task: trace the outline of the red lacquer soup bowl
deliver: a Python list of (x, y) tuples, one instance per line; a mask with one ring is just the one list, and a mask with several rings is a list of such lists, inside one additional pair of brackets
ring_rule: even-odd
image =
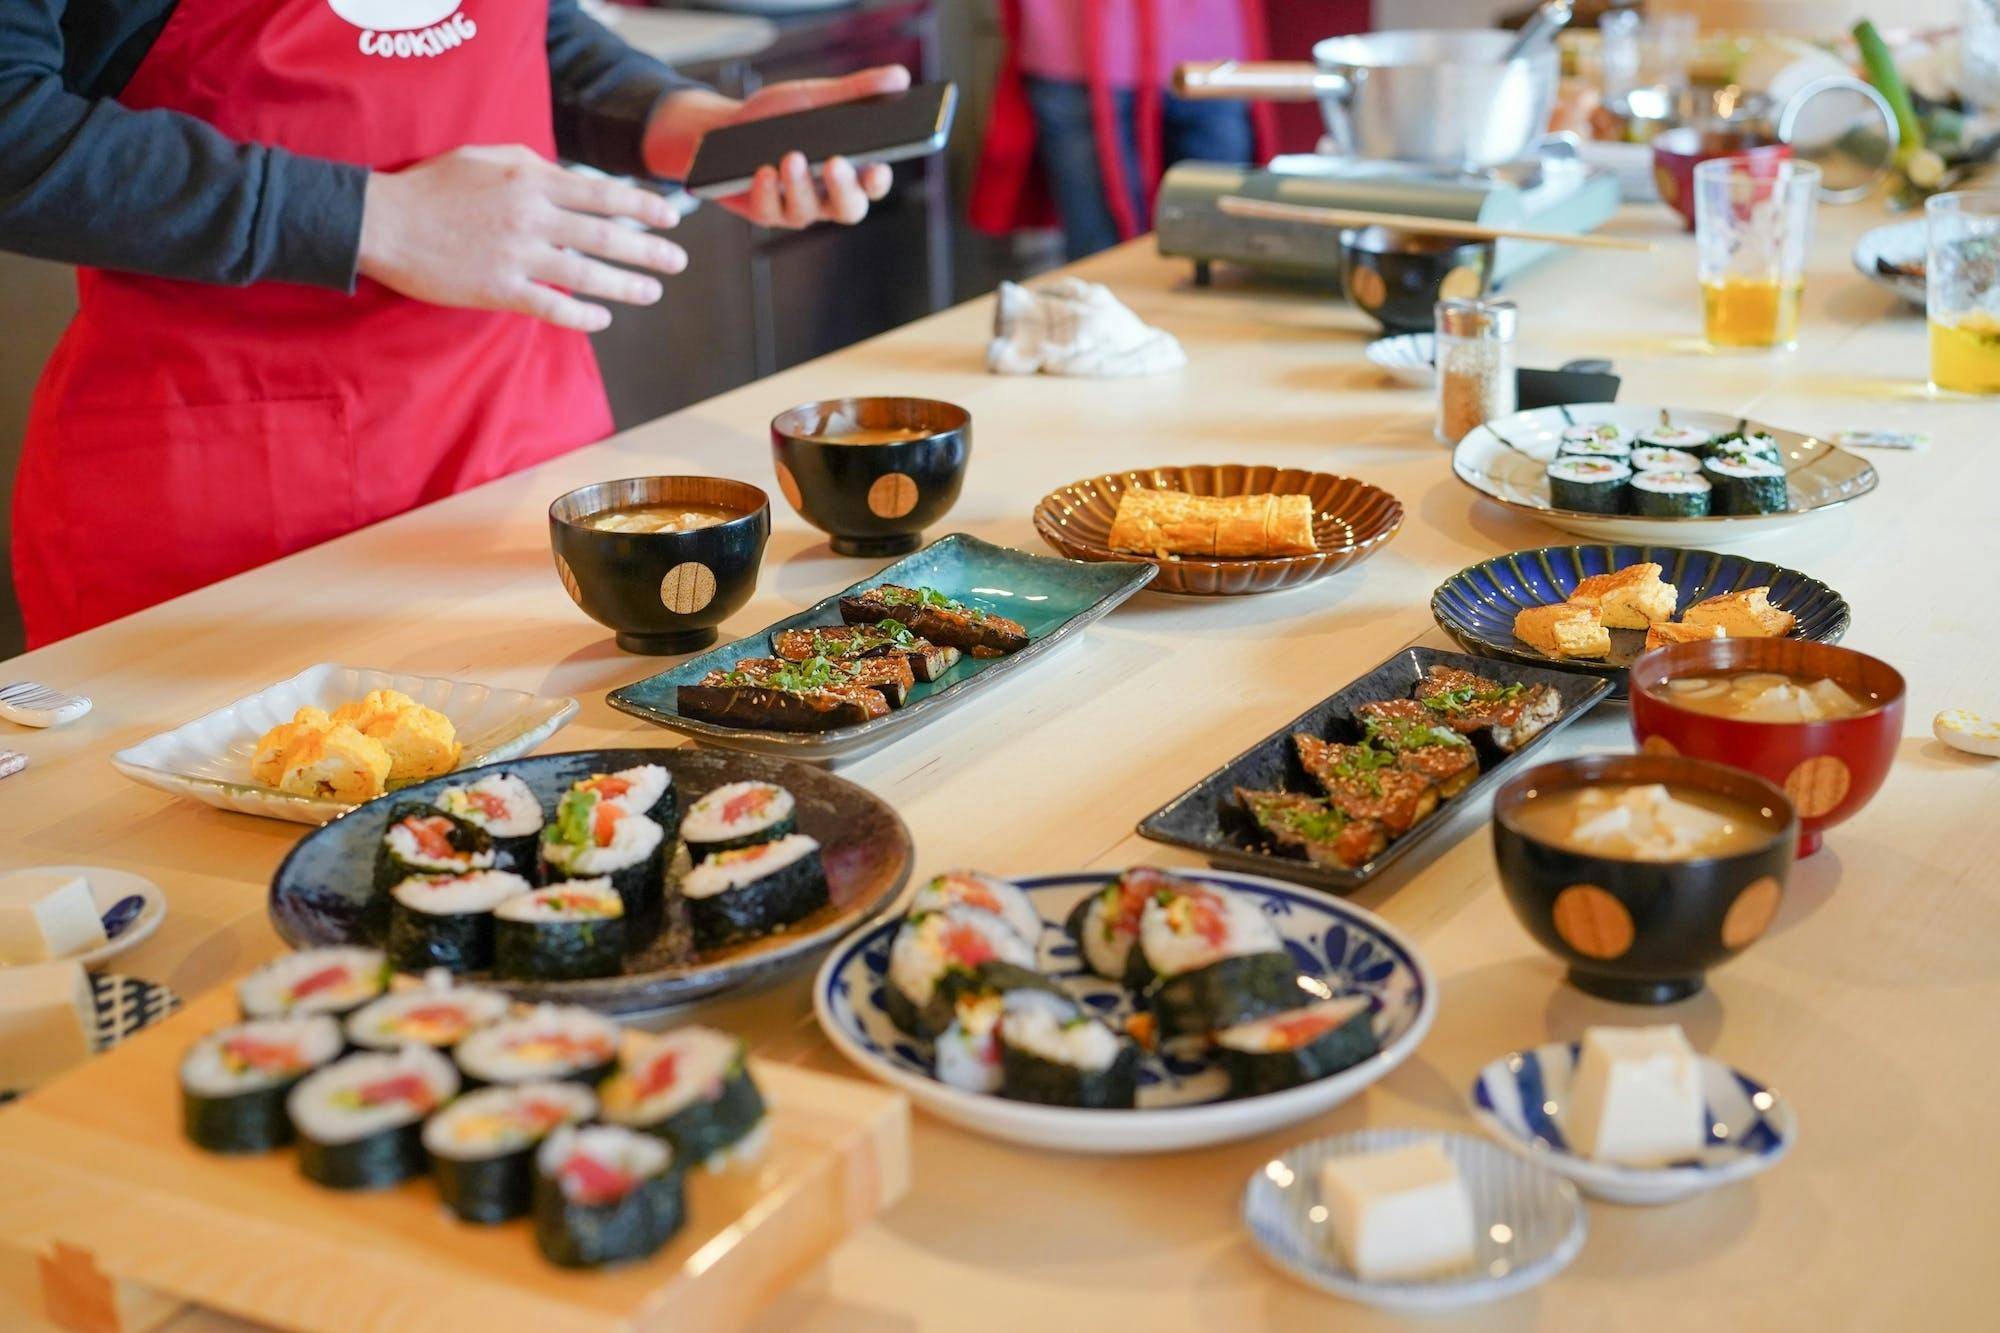
[[(1800, 823), (1799, 856), (1818, 851), (1824, 831), (1855, 814), (1872, 798), (1888, 774), (1903, 728), (1906, 686), (1902, 675), (1881, 660), (1837, 645), (1776, 638), (1741, 638), (1688, 642), (1647, 652), (1633, 664), (1629, 678), (1634, 734), (1643, 753), (1689, 756), (1721, 762), (1752, 772), (1782, 787), (1796, 808)], [(1858, 716), (1811, 722), (1752, 721), (1705, 714), (1674, 702), (1664, 683), (1679, 678), (1744, 672), (1782, 673), (1808, 681), (1830, 679), (1870, 707)]]

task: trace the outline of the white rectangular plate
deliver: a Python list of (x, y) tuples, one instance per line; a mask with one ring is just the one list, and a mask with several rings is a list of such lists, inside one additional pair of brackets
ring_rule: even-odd
[(255, 784), (249, 777), (251, 759), (260, 736), (306, 706), (332, 710), (378, 689), (395, 689), (451, 719), (463, 748), (461, 769), (511, 759), (539, 746), (579, 710), (575, 698), (546, 696), (447, 679), (323, 664), (113, 755), (116, 770), (141, 783), (226, 810), (308, 824), (323, 824), (354, 807), (343, 802), (298, 796)]

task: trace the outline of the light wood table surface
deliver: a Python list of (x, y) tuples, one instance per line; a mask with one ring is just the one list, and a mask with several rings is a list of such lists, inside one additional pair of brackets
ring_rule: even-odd
[[(1969, 1328), (1990, 1319), (2000, 1157), (1990, 1113), (2000, 1093), (2000, 764), (1958, 756), (1928, 736), (1937, 709), (2000, 706), (2000, 635), (1983, 604), (1996, 546), (2000, 405), (1928, 400), (1922, 319), (1848, 268), (1852, 240), (1882, 215), (1869, 205), (1821, 211), (1798, 350), (1717, 357), (1701, 349), (1692, 243), (1661, 209), (1627, 210), (1615, 230), (1660, 241), (1656, 255), (1567, 253), (1518, 279), (1524, 365), (1612, 356), (1628, 401), (1716, 409), (1819, 433), (1849, 426), (1924, 428), (1937, 442), (1923, 455), (1875, 452), (1880, 492), (1811, 523), (1740, 547), (1825, 579), (1853, 605), (1852, 645), (1888, 658), (1910, 679), (1907, 735), (1885, 791), (1797, 872), (1771, 933), (1694, 998), (1663, 1011), (1620, 1008), (1577, 993), (1509, 915), (1496, 883), (1482, 811), (1463, 810), (1433, 848), (1356, 897), (1416, 939), (1443, 981), (1438, 1024), (1411, 1061), (1345, 1107), (1277, 1135), (1211, 1151), (1121, 1160), (1050, 1156), (992, 1143), (919, 1116), (913, 1193), (768, 1313), (768, 1330), (1388, 1327), (1392, 1321), (1296, 1285), (1261, 1263), (1236, 1218), (1243, 1181), (1270, 1154), (1304, 1138), (1369, 1126), (1423, 1125), (1472, 1132), (1464, 1091), (1486, 1059), (1600, 1022), (1679, 1021), (1697, 1046), (1783, 1089), (1802, 1117), (1796, 1153), (1758, 1180), (1664, 1209), (1590, 1205), (1591, 1239), (1571, 1269), (1543, 1287), (1444, 1324), (1497, 1328)], [(1125, 382), (997, 379), (982, 371), (991, 304), (980, 300), (499, 482), (0, 666), (95, 698), (91, 716), (54, 733), (1, 733), (33, 766), (0, 786), (0, 865), (85, 861), (154, 876), (172, 902), (161, 932), (117, 964), (190, 995), (229, 979), (279, 949), (263, 913), (268, 876), (302, 829), (180, 802), (121, 780), (110, 752), (322, 661), (460, 677), (581, 698), (582, 714), (545, 749), (675, 740), (609, 709), (603, 695), (659, 665), (623, 654), (570, 604), (551, 570), (543, 513), (559, 492), (600, 478), (693, 470), (772, 484), (765, 423), (794, 403), (835, 394), (912, 393), (954, 400), (973, 412), (976, 445), (965, 495), (946, 527), (1038, 551), (1030, 507), (1059, 483), (1130, 466), (1240, 459), (1351, 473), (1402, 497), (1407, 525), (1382, 554), (1335, 579), (1266, 598), (1209, 601), (1142, 594), (1049, 661), (844, 771), (897, 805), (915, 834), (922, 873), (965, 863), (1005, 874), (1183, 859), (1130, 836), (1135, 821), (1239, 749), (1409, 643), (1443, 644), (1427, 609), (1433, 586), (1470, 561), (1573, 538), (1487, 505), (1458, 483), (1430, 433), (1430, 396), (1388, 385), (1362, 360), (1365, 321), (1325, 298), (1233, 285), (1201, 291), (1143, 241), (1080, 266), (1187, 345), (1185, 373)], [(836, 556), (779, 501), (760, 591), (724, 632), (746, 633), (879, 567)], [(743, 1031), (764, 1055), (839, 1071), (798, 977), (760, 994), (708, 1006), (704, 1018)], [(1557, 751), (1629, 748), (1627, 713), (1608, 705), (1558, 740)], [(186, 1330), (227, 1324), (199, 1311), (176, 1321)], [(0, 1326), (30, 1324), (26, 1311), (0, 1304)]]

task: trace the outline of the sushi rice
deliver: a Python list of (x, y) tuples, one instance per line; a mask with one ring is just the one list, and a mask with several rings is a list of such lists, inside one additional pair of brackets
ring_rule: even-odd
[(1006, 995), (997, 1032), (1001, 1058), (1000, 1094), (1010, 1099), (1053, 1105), (1080, 1107), (1129, 1108), (1136, 1104), (1137, 1050), (1067, 997), (1034, 990), (1017, 990)]
[(385, 955), (377, 950), (346, 945), (304, 950), (267, 963), (237, 983), (238, 1004), (246, 1019), (312, 1014), (343, 1015), (381, 996), (391, 973)]
[(451, 987), (448, 973), (440, 969), (426, 976), (424, 986), (387, 994), (351, 1014), (346, 1021), (347, 1040), (360, 1049), (393, 1050), (411, 1043), (442, 1050), (451, 1048), (472, 1032), (502, 1020), (509, 1012), (512, 1002), (502, 993), (476, 987)]
[(1631, 466), (1638, 472), (1657, 471), (1700, 472), (1701, 460), (1696, 454), (1683, 449), (1647, 446), (1633, 450), (1630, 459)]
[(393, 1053), (365, 1053), (348, 1056), (304, 1078), (287, 1095), (286, 1110), (299, 1136), (299, 1164), (307, 1178), (333, 1189), (373, 1189), (393, 1184), (422, 1172), (425, 1162), (420, 1129), (425, 1118), (457, 1092), (460, 1078), (448, 1060), (428, 1048), (412, 1045)]
[(549, 1135), (536, 1152), (533, 1191), (534, 1228), (538, 1246), (546, 1259), (563, 1267), (593, 1267), (645, 1258), (659, 1251), (679, 1230), (685, 1219), (684, 1173), (664, 1140), (612, 1125), (564, 1126)]
[(453, 845), (451, 838), (455, 818), (436, 813), (417, 812), (404, 815), (391, 824), (384, 834), (384, 848), (408, 873), (459, 874), (493, 867), (496, 858), (490, 847), (468, 850)]
[(1622, 458), (1631, 453), (1631, 434), (1611, 423), (1585, 424), (1566, 426), (1559, 439), (1558, 455), (1596, 456)]
[(669, 839), (678, 831), (680, 820), (677, 792), (671, 772), (662, 766), (649, 764), (632, 767), (609, 774), (594, 775), (574, 785), (571, 791), (592, 793), (606, 803), (618, 806), (630, 814), (644, 816), (659, 825)]
[(937, 911), (956, 906), (997, 915), (1022, 939), (1031, 945), (1038, 944), (1044, 924), (1027, 896), (1018, 886), (1005, 880), (978, 872), (959, 870), (935, 876), (918, 890), (911, 902), (911, 912)]
[(1141, 918), (1140, 941), (1150, 968), (1160, 977), (1172, 977), (1204, 968), (1229, 957), (1283, 950), (1283, 943), (1275, 926), (1250, 898), (1217, 888), (1189, 883), (1173, 891), (1158, 894), (1146, 903)]
[(198, 1040), (183, 1058), (179, 1071), (185, 1132), (196, 1145), (215, 1153), (265, 1152), (291, 1140), (294, 1131), (285, 1109), (286, 1094), (300, 1079), (338, 1057), (342, 1048), (340, 1029), (334, 1018), (319, 1016), (253, 1020), (221, 1029)]
[(794, 797), (784, 788), (768, 782), (744, 781), (725, 785), (705, 794), (688, 809), (679, 832), (697, 862), (714, 853), (773, 840), (789, 835), (795, 829), (796, 805)]
[(457, 1099), (425, 1123), (422, 1139), (441, 1198), (457, 1217), (475, 1223), (496, 1223), (526, 1214), (531, 1206), (534, 1149), (550, 1134), (561, 1127), (586, 1121), (596, 1113), (597, 1100), (589, 1090), (567, 1083), (544, 1082), (477, 1090)]
[(495, 908), (495, 971), (501, 977), (518, 980), (573, 980), (616, 975), (621, 971), (625, 942), (624, 902), (608, 878), (568, 881), (512, 897)]
[(951, 1024), (958, 995), (1005, 984), (1032, 984), (1041, 980), (1033, 971), (1036, 952), (995, 914), (956, 908), (912, 915), (904, 920), (891, 946), (885, 1002), (891, 1019), (915, 1036), (933, 1036)]
[(749, 1138), (763, 1123), (766, 1105), (747, 1067), (747, 1048), (739, 1038), (710, 1028), (690, 1025), (650, 1039), (637, 1039), (626, 1051), (618, 1071), (599, 1088), (605, 1121), (661, 1136), (673, 1144), (677, 1159), (686, 1166), (707, 1162)]
[(492, 913), (501, 902), (529, 891), (530, 885), (520, 876), (507, 871), (485, 870), (450, 876), (419, 876), (404, 880), (392, 890), (388, 950), (390, 962), (400, 971), (420, 973), (434, 966), (460, 972), (485, 970), (492, 963), (494, 926)]
[(593, 1011), (576, 1006), (541, 1005), (526, 1014), (510, 1018), (471, 1034), (455, 1048), (454, 1057), (468, 1079), (480, 1085), (515, 1084), (547, 1080), (578, 1082), (595, 1086), (610, 1071), (617, 1057), (621, 1036), (615, 1022)]
[(829, 903), (829, 893), (818, 841), (804, 834), (790, 834), (771, 842), (714, 852), (685, 875), (679, 889), (687, 908), (696, 947), (705, 951), (743, 939), (763, 937), (802, 921)]
[(1699, 454), (1705, 452), (1714, 438), (1711, 432), (1695, 427), (1670, 425), (1664, 422), (1637, 434), (1637, 445), (1685, 450)]
[(512, 773), (490, 774), (467, 786), (447, 788), (439, 793), (436, 804), (441, 810), (484, 829), (494, 841), (495, 866), (525, 875), (534, 874), (536, 842), (545, 821), (541, 805), (525, 781)]
[(960, 997), (955, 1007), (955, 1019), (934, 1042), (934, 1072), (940, 1082), (962, 1091), (984, 1094), (998, 1093), (1001, 1081), (1001, 1055), (997, 1031), (1004, 1007), (1004, 994), (990, 991)]
[(1101, 977), (1138, 990), (1151, 980), (1151, 972), (1138, 945), (1141, 921), (1146, 904), (1161, 892), (1178, 892), (1190, 882), (1149, 867), (1133, 868), (1076, 906), (1066, 924), (1066, 930), (1076, 942), (1086, 968)]

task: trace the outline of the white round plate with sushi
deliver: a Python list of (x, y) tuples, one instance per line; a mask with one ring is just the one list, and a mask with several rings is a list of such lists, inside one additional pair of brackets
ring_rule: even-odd
[[(1816, 437), (1719, 412), (1654, 406), (1596, 403), (1553, 406), (1516, 413), (1475, 428), (1460, 441), (1453, 453), (1453, 472), (1463, 483), (1494, 502), (1565, 531), (1600, 540), (1682, 546), (1704, 546), (1766, 535), (1789, 527), (1874, 491), (1879, 476), (1867, 460)], [(1664, 428), (1696, 439), (1740, 432), (1762, 432), (1774, 437), (1786, 477), (1787, 507), (1762, 514), (1681, 516), (1589, 512), (1555, 507), (1546, 470), (1561, 450), (1565, 430), (1591, 425), (1611, 425), (1633, 440)]]
[[(1430, 969), (1408, 940), (1371, 913), (1337, 898), (1257, 876), (1209, 870), (1176, 870), (1174, 875), (1245, 897), (1273, 926), (1302, 974), (1317, 975), (1333, 996), (1367, 996), (1379, 1051), (1336, 1074), (1276, 1092), (1229, 1099), (1222, 1070), (1205, 1057), (1182, 1059), (1147, 1053), (1139, 1064), (1137, 1109), (1093, 1109), (1035, 1104), (950, 1087), (936, 1075), (930, 1044), (913, 1039), (892, 1022), (885, 1004), (890, 951), (901, 922), (887, 919), (848, 938), (825, 960), (814, 984), (814, 1005), (823, 1032), (848, 1059), (936, 1116), (990, 1137), (1038, 1148), (1084, 1153), (1127, 1154), (1176, 1151), (1243, 1139), (1319, 1115), (1386, 1075), (1414, 1051), (1434, 1021), (1439, 987)], [(1117, 872), (1088, 871), (1015, 879), (1042, 920), (1035, 965), (1092, 1014), (1119, 1030), (1136, 1009), (1133, 994), (1088, 972), (1062, 925), (1076, 904), (1111, 883)]]
[[(1568, 1265), (1582, 1248), (1588, 1230), (1585, 1210), (1575, 1186), (1539, 1166), (1471, 1136), (1410, 1129), (1376, 1129), (1315, 1140), (1293, 1148), (1259, 1167), (1245, 1187), (1241, 1214), (1258, 1247), (1272, 1263), (1303, 1282), (1358, 1302), (1400, 1312), (1429, 1312), (1460, 1308), (1512, 1295), (1549, 1279)], [(1320, 1196), (1321, 1167), (1331, 1158), (1404, 1147), (1426, 1140), (1436, 1141), (1457, 1170), (1470, 1201), (1474, 1225), (1474, 1260), (1463, 1270), (1430, 1277), (1391, 1281), (1360, 1279), (1344, 1261)]]
[(1699, 1057), (1709, 1128), (1705, 1147), (1691, 1160), (1655, 1167), (1636, 1167), (1592, 1160), (1571, 1149), (1561, 1127), (1579, 1050), (1575, 1043), (1555, 1043), (1501, 1057), (1481, 1070), (1469, 1092), (1472, 1111), (1486, 1133), (1508, 1150), (1573, 1180), (1586, 1194), (1616, 1203), (1647, 1205), (1668, 1203), (1758, 1174), (1779, 1162), (1795, 1143), (1798, 1131), (1796, 1112), (1780, 1094), (1716, 1060)]

